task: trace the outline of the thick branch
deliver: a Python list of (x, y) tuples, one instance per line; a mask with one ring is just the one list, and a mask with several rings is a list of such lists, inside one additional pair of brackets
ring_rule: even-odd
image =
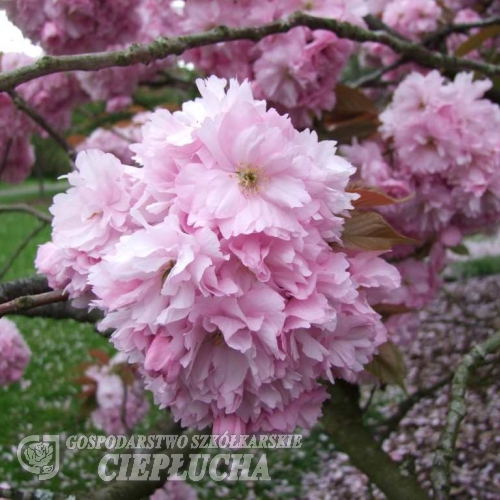
[(48, 292), (52, 290), (49, 286), (47, 280), (44, 276), (31, 276), (31, 277), (19, 279), (14, 281), (0, 283), (0, 304), (10, 301), (25, 295), (35, 295)]
[(224, 26), (202, 33), (170, 38), (159, 38), (149, 44), (133, 44), (125, 50), (65, 56), (45, 56), (32, 64), (0, 75), (0, 91), (9, 91), (24, 82), (49, 74), (68, 71), (93, 71), (110, 67), (128, 66), (140, 63), (148, 64), (156, 60), (163, 59), (171, 55), (179, 55), (188, 49), (226, 41), (243, 40), (257, 41), (269, 35), (286, 32), (297, 26), (306, 26), (312, 29), (321, 29), (334, 32), (340, 37), (359, 42), (377, 42), (392, 48), (395, 52), (403, 55), (408, 59), (427, 67), (442, 69), (446, 71), (468, 70), (480, 72), (488, 76), (500, 75), (500, 66), (429, 51), (419, 43), (403, 40), (386, 32), (372, 31), (338, 20), (320, 18), (297, 12), (286, 19), (276, 21), (256, 27), (230, 28)]
[(50, 291), (43, 294), (22, 296), (0, 305), (0, 317), (10, 313), (14, 313), (30, 309), (41, 306), (67, 301), (69, 297), (67, 293), (60, 291)]
[[(10, 314), (20, 315), (30, 317), (43, 317), (57, 319), (72, 319), (79, 322), (94, 323), (102, 319), (102, 313), (97, 310), (89, 311), (71, 306), (70, 302), (60, 302), (42, 305), (29, 309), (13, 311)], [(52, 291), (47, 282), (46, 278), (41, 276), (32, 276), (32, 277), (4, 283), (0, 283), (0, 305), (13, 301), (21, 297), (42, 294)]]
[(355, 397), (352, 393), (352, 386), (342, 381), (337, 381), (330, 389), (331, 399), (324, 406), (323, 424), (330, 435), (337, 448), (348, 455), (355, 466), (369, 477), (372, 482), (386, 495), (387, 500), (428, 500), (428, 496), (422, 489), (414, 477), (403, 475), (398, 466), (381, 448), (367, 428), (363, 426), (361, 410)]
[[(89, 311), (86, 309), (73, 307), (69, 301), (67, 302), (62, 302), (41, 306), (26, 310), (18, 311), (13, 314), (29, 317), (36, 317), (49, 318), (59, 320), (63, 320), (70, 319), (78, 322), (95, 324), (103, 318), (102, 312), (96, 309)], [(101, 333), (102, 336), (108, 336), (107, 334)]]
[(451, 397), (446, 424), (441, 434), (435, 454), (431, 476), (434, 492), (435, 500), (445, 500), (449, 498), (449, 485), (450, 468), (460, 425), (466, 414), (465, 394), (470, 375), (484, 360), (486, 356), (500, 349), (500, 331), (484, 342), (474, 347), (469, 353), (465, 355), (454, 375), (451, 390)]

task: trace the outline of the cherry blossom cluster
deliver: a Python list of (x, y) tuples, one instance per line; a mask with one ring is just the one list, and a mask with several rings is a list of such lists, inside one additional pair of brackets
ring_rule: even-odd
[(106, 128), (97, 128), (83, 141), (76, 147), (77, 152), (93, 149), (98, 149), (112, 154), (118, 158), (122, 163), (131, 164), (133, 161), (133, 153), (130, 149), (130, 145), (140, 141), (142, 137), (141, 129), (149, 113), (145, 112), (136, 114), (129, 123), (125, 125)]
[[(407, 77), (395, 90), (392, 102), (380, 116), (379, 137), (343, 148), (343, 153), (357, 167), (360, 180), (367, 185), (374, 186), (395, 197), (406, 200), (401, 203), (379, 209), (393, 225), (421, 242), (422, 247), (428, 246), (428, 255), (412, 255), (412, 248), (400, 248), (394, 254), (397, 260), (396, 265), (401, 273), (403, 286), (385, 298), (385, 302), (418, 310), (433, 299), (442, 283), (439, 274), (445, 266), (445, 248), (458, 246), (465, 234), (496, 227), (500, 221), (500, 145), (496, 131), (500, 123), (500, 107), (482, 97), (492, 84), (485, 80), (474, 81), (471, 74), (460, 73), (453, 82), (445, 80), (436, 70), (425, 76), (415, 73)], [(418, 326), (415, 316), (404, 314), (391, 317), (387, 324), (394, 340), (406, 345)]]
[(395, 91), (392, 102), (380, 116), (380, 139), (368, 141), (343, 149), (349, 160), (358, 168), (362, 180), (399, 198), (413, 194), (412, 199), (386, 209), (382, 212), (407, 234), (423, 241), (436, 237), (449, 246), (459, 244), (460, 236), (496, 224), (500, 219), (500, 145), (497, 132), (500, 122), (500, 107), (483, 97), (492, 86), (489, 80), (474, 80), (472, 74), (461, 73), (452, 81), (448, 81), (435, 70), (426, 76), (414, 73), (406, 78)]
[(184, 480), (172, 476), (164, 485), (163, 487), (158, 489), (151, 495), (150, 500), (197, 500), (198, 496), (195, 489)]
[(11, 19), (23, 32), (27, 36), (35, 42), (40, 42), (43, 48), (54, 54), (84, 52), (101, 50), (118, 41), (130, 42), (130, 37), (139, 29), (137, 3), (124, 0), (103, 1), (95, 0), (81, 0), (77, 2), (73, 0), (52, 1), (26, 0), (1, 0), (0, 8), (5, 9)]
[[(236, 76), (241, 80), (246, 78), (250, 79), (256, 97), (267, 100), (277, 111), (289, 113), (294, 124), (299, 127), (311, 126), (315, 117), (320, 118), (322, 112), (333, 109), (335, 102), (335, 86), (355, 47), (351, 41), (338, 38), (334, 33), (321, 30), (311, 30), (305, 27), (298, 27), (287, 33), (270, 36), (255, 44), (248, 41), (225, 43), (190, 50), (183, 57), (205, 72), (227, 78)], [(274, 0), (262, 2), (237, 1), (228, 9), (225, 1), (217, 0), (208, 1), (194, 0), (187, 3), (183, 13), (183, 30), (187, 33), (203, 31), (222, 24), (232, 27), (257, 25), (284, 18), (298, 10), (303, 10), (310, 15), (334, 18), (359, 24), (363, 24), (362, 17), (367, 11), (363, 1), (323, 0), (310, 2)]]
[[(0, 92), (0, 180), (12, 183), (17, 183), (22, 181), (28, 176), (35, 161), (34, 149), (31, 143), (31, 135), (37, 133), (46, 137), (46, 132), (39, 127), (25, 114), (15, 106), (8, 94)], [(55, 129), (61, 130), (70, 127), (73, 108), (85, 99), (85, 94), (74, 77), (63, 73), (57, 73), (22, 84), (16, 89), (20, 97), (24, 100)], [(0, 60), (0, 70), (9, 71), (31, 63), (34, 59), (24, 54), (14, 53), (5, 53)]]
[[(60, 1), (0, 0), (0, 8), (6, 9), (10, 19), (32, 40), (41, 44), (45, 51), (52, 54), (63, 54), (122, 49), (132, 42), (151, 42), (155, 37), (175, 34), (178, 14), (161, 0), (144, 0), (136, 2), (85, 0), (81, 1), (67, 0)], [(17, 89), (21, 97), (56, 130), (63, 131), (70, 127), (73, 108), (90, 100), (106, 100), (108, 112), (120, 110), (131, 104), (131, 96), (136, 90), (140, 81), (152, 79), (160, 68), (171, 65), (172, 59), (147, 66), (142, 65), (120, 68), (109, 68), (90, 73), (78, 72), (74, 75), (58, 73), (42, 77), (23, 84)], [(7, 95), (2, 93), (0, 97), (1, 121), (9, 125), (0, 127), (0, 180), (12, 183), (22, 182), (28, 175), (35, 161), (35, 155), (30, 140), (33, 133), (45, 135), (44, 131), (16, 109)], [(0, 60), (0, 71), (10, 71), (32, 63), (35, 59), (19, 53), (5, 53)]]
[[(385, 24), (401, 36), (413, 41), (424, 41), (429, 34), (438, 30), (442, 24), (455, 24), (475, 22), (481, 19), (480, 13), (472, 7), (477, 7), (477, 2), (454, 0), (445, 1), (431, 0), (367, 0), (367, 6), (370, 13), (378, 17)], [(376, 43), (367, 43), (362, 46), (361, 52), (363, 63), (377, 67), (381, 65), (388, 66), (398, 61), (401, 57), (387, 46)], [(383, 79), (389, 81), (396, 80), (412, 71), (416, 71), (424, 74), (428, 74), (428, 69), (413, 63), (402, 64), (395, 69), (384, 74)], [(470, 36), (476, 34), (478, 29), (465, 33), (458, 33), (452, 34), (446, 38), (446, 47), (449, 53), (453, 54)], [(469, 58), (476, 58), (480, 56), (478, 49), (464, 55)], [(492, 7), (482, 14), (486, 17), (494, 14)], [(491, 48), (492, 42), (487, 40), (483, 46)]]
[(131, 366), (127, 364), (125, 356), (118, 354), (110, 360), (108, 365), (93, 365), (86, 370), (85, 375), (95, 382), (95, 396), (97, 408), (91, 414), (92, 421), (95, 427), (111, 435), (125, 434), (135, 427), (145, 416), (149, 409), (149, 404), (145, 396), (143, 380), (133, 370)]
[(320, 381), (342, 377), (352, 381), (386, 339), (386, 329), (368, 301), (366, 290), (391, 290), (399, 286), (399, 273), (376, 253), (341, 249), (343, 224), (357, 195), (345, 191), (354, 168), (337, 154), (333, 142), (319, 142), (315, 132), (295, 130), (289, 119), (254, 98), (249, 82), (238, 84), (213, 77), (197, 83), (202, 97), (185, 103), (181, 111), (158, 110), (150, 115), (142, 131), (142, 141), (132, 146), (142, 169), (123, 165), (114, 156), (95, 150), (79, 154), (76, 171), (67, 177), (72, 186), (67, 193), (56, 195), (53, 207), (53, 241), (40, 248), (36, 263), (39, 271), (46, 274), (52, 287), (64, 290), (106, 312), (100, 328), (115, 330), (111, 339), (119, 350), (140, 365), (157, 403), (170, 409), (182, 425), (200, 428), (213, 425), (219, 432), (291, 431), (297, 426), (309, 427), (316, 422), (328, 393)]
[(31, 354), (30, 350), (14, 322), (11, 321), (6, 318), (0, 318), (0, 386), (6, 386), (21, 379), (29, 362)]

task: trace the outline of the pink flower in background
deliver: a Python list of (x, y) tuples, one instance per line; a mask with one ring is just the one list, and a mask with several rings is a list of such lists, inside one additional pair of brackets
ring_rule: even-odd
[(322, 111), (331, 110), (335, 104), (335, 85), (354, 48), (353, 42), (339, 39), (335, 34), (321, 30), (313, 31), (299, 26), (287, 33), (266, 38), (257, 44), (262, 54), (254, 64), (255, 80), (253, 84), (257, 97), (263, 97), (279, 110), (289, 112), (296, 126), (311, 126), (313, 116), (320, 117)]
[(21, 379), (28, 364), (30, 359), (31, 353), (29, 348), (24, 340), (15, 323), (6, 318), (0, 318), (0, 386), (6, 386)]
[(34, 149), (28, 137), (27, 138), (19, 137), (6, 137), (0, 148), (0, 157), (5, 160), (0, 173), (0, 179), (8, 183), (15, 184), (24, 181), (29, 175), (32, 167), (35, 162), (35, 156)]
[[(93, 101), (106, 101), (108, 112), (118, 111), (127, 107), (132, 103), (131, 95), (138, 89), (140, 81), (144, 81), (152, 78), (158, 70), (160, 64), (156, 63), (148, 66), (141, 64), (123, 67), (111, 67), (92, 72), (76, 72), (76, 78), (81, 87)], [(110, 46), (107, 50), (122, 50), (126, 48), (125, 44), (124, 46)]]
[(190, 485), (176, 476), (172, 476), (164, 485), (163, 487), (158, 489), (150, 496), (150, 500), (197, 500), (198, 497), (195, 489)]
[(63, 54), (103, 50), (109, 45), (122, 41), (132, 41), (135, 33), (140, 26), (135, 3), (131, 7), (130, 2), (123, 0), (107, 0), (103, 1), (91, 0), (81, 0), (77, 2), (70, 0), (53, 1), (45, 0), (41, 1), (26, 0), (14, 1), (5, 0), (0, 3), (1, 7), (5, 8), (10, 19), (30, 38), (35, 42), (40, 42), (43, 48), (50, 53)]
[(21, 182), (28, 176), (35, 161), (34, 149), (30, 141), (30, 137), (35, 128), (31, 120), (24, 114), (18, 111), (7, 94), (1, 92), (0, 97), (0, 156), (1, 160), (0, 177), (1, 180), (9, 183), (17, 183)]
[(471, 74), (459, 73), (453, 82), (446, 81), (436, 70), (425, 76), (415, 73), (407, 77), (396, 90), (391, 105), (380, 115), (382, 143), (367, 142), (343, 149), (347, 158), (360, 168), (359, 175), (361, 180), (399, 197), (411, 192), (413, 196), (409, 201), (381, 210), (391, 223), (423, 242), (446, 230), (451, 224), (464, 234), (497, 223), (500, 217), (499, 186), (500, 146), (495, 124), (500, 125), (500, 107), (482, 97), (492, 84), (487, 80), (473, 80)]
[(143, 383), (141, 379), (127, 363), (126, 359), (122, 354), (118, 354), (110, 360), (109, 365), (97, 365), (89, 367), (85, 373), (86, 377), (94, 380), (96, 385), (95, 395), (97, 408), (91, 414), (92, 421), (96, 428), (101, 429), (108, 434), (112, 435), (125, 434), (134, 428), (145, 416), (149, 409), (149, 404), (145, 396)]
[(382, 17), (382, 21), (402, 35), (406, 36), (412, 39), (417, 39), (423, 34), (433, 31), (437, 28), (439, 19), (441, 16), (442, 11), (438, 1), (432, 0), (394, 0), (385, 5)]
[[(238, 41), (193, 49), (183, 56), (204, 72), (227, 78), (237, 77), (240, 81), (248, 77), (257, 97), (265, 99), (279, 111), (289, 113), (295, 126), (302, 127), (312, 126), (314, 116), (319, 118), (324, 111), (333, 109), (335, 102), (335, 86), (354, 49), (352, 41), (339, 39), (334, 33), (318, 30), (314, 31), (303, 27), (297, 27), (289, 32), (267, 37), (257, 43)], [(305, 9), (312, 15), (331, 17), (363, 25), (362, 17), (367, 12), (363, 2), (346, 2), (342, 0), (321, 0), (304, 7), (304, 2), (270, 1), (255, 5), (247, 1), (236, 2), (229, 10), (223, 1), (216, 0), (209, 2), (189, 1), (183, 12), (183, 32), (190, 33), (204, 31), (223, 24), (232, 27), (256, 25), (286, 17), (295, 11)]]
[[(86, 100), (86, 96), (74, 76), (69, 73), (56, 73), (38, 78), (22, 84), (16, 89), (20, 96), (25, 100), (55, 128), (62, 130), (68, 128), (71, 123), (71, 115), (75, 106), (79, 105)], [(11, 71), (23, 66), (33, 63), (36, 59), (21, 53), (4, 53), (0, 62), (2, 71)], [(40, 128), (39, 133), (46, 134)]]
[(149, 112), (139, 113), (132, 118), (131, 123), (125, 126), (116, 126), (108, 128), (99, 128), (95, 130), (83, 141), (76, 148), (78, 152), (87, 150), (98, 149), (107, 153), (111, 153), (123, 163), (130, 165), (134, 164), (133, 157), (133, 153), (130, 148), (131, 144), (135, 143), (141, 140), (142, 136), (141, 129), (149, 114)]

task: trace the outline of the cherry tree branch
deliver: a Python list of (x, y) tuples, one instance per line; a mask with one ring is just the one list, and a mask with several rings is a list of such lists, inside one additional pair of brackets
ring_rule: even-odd
[[(88, 311), (82, 308), (74, 308), (69, 301), (67, 302), (57, 302), (38, 306), (28, 309), (24, 309), (10, 312), (9, 314), (20, 315), (30, 317), (42, 317), (61, 320), (70, 319), (80, 322), (94, 324), (100, 320), (103, 316), (101, 311), (97, 310)], [(42, 294), (52, 291), (47, 282), (46, 277), (37, 276), (4, 283), (0, 283), (0, 306), (24, 296), (30, 296)], [(105, 333), (102, 333), (103, 336), (109, 336)]]
[(454, 374), (450, 374), (428, 387), (418, 390), (400, 403), (395, 413), (377, 427), (383, 428), (384, 430), (380, 438), (380, 442), (384, 442), (392, 433), (413, 407), (423, 399), (433, 396), (438, 390), (449, 384), (452, 380)]
[(0, 179), (7, 165), (9, 157), (11, 146), (12, 148), (12, 138), (9, 138), (6, 145), (5, 150), (2, 156), (2, 160), (0, 164)]
[[(73, 320), (82, 323), (86, 323), (95, 324), (103, 318), (103, 314), (100, 310), (96, 309), (89, 311), (84, 308), (77, 308), (71, 305), (69, 301), (65, 302), (53, 303), (11, 313), (12, 314), (28, 317), (39, 317), (60, 320)], [(109, 332), (98, 332), (101, 336), (106, 337), (110, 336)]]
[(8, 92), (15, 106), (26, 115), (35, 123), (48, 133), (48, 135), (54, 139), (59, 145), (69, 156), (71, 160), (75, 160), (76, 153), (63, 136), (58, 133), (44, 118), (13, 90), (8, 91)]
[(32, 230), (23, 240), (12, 254), (8, 261), (5, 265), (0, 271), (0, 280), (2, 280), (20, 255), (25, 249), (28, 245), (46, 226), (49, 223), (43, 220), (39, 225)]
[(397, 463), (392, 460), (382, 449), (380, 445), (362, 422), (362, 413), (352, 386), (338, 379), (329, 389), (331, 399), (324, 405), (322, 422), (337, 448), (348, 455), (353, 464), (369, 478), (386, 496), (387, 500), (429, 500), (428, 496), (420, 486), (414, 476), (402, 474)]
[(29, 205), (25, 204), (6, 204), (4, 205), (0, 205), (0, 213), (5, 212), (23, 212), (32, 215), (41, 221), (50, 224), (52, 221), (52, 216), (40, 211)]
[(51, 291), (36, 295), (30, 295), (22, 296), (0, 305), (0, 317), (10, 313), (14, 313), (37, 307), (56, 303), (57, 302), (63, 302), (67, 301), (69, 297), (67, 293), (60, 291)]
[(62, 56), (45, 56), (31, 64), (0, 75), (0, 91), (10, 91), (20, 84), (45, 75), (61, 72), (74, 71), (94, 71), (106, 68), (128, 66), (141, 63), (148, 64), (156, 60), (164, 59), (171, 55), (179, 55), (189, 49), (227, 41), (244, 40), (258, 41), (270, 35), (287, 32), (297, 26), (306, 26), (312, 29), (320, 29), (334, 32), (341, 38), (345, 38), (358, 42), (376, 42), (387, 46), (408, 59), (426, 67), (442, 69), (446, 71), (469, 70), (478, 72), (488, 76), (500, 75), (500, 65), (491, 64), (429, 51), (421, 43), (404, 40), (384, 31), (372, 31), (359, 26), (333, 19), (315, 17), (297, 11), (288, 18), (253, 27), (233, 28), (221, 26), (203, 33), (167, 38), (160, 37), (149, 44), (133, 44), (124, 50)]
[(33, 276), (25, 278), (3, 283), (0, 283), (0, 304), (10, 301), (25, 295), (34, 295), (48, 292), (52, 290), (49, 286), (47, 280), (44, 276)]
[(477, 367), (483, 362), (486, 357), (500, 349), (500, 332), (497, 332), (481, 344), (477, 345), (467, 354), (463, 358), (454, 375), (451, 390), (451, 398), (446, 423), (440, 437), (434, 457), (431, 479), (434, 490), (434, 499), (439, 500), (447, 500), (449, 496), (450, 482), (449, 484), (451, 462), (453, 458), (454, 451), (460, 425), (466, 414), (466, 405), (465, 398), (467, 386), (470, 376)]
[(436, 46), (452, 34), (457, 33), (466, 33), (473, 29), (500, 25), (500, 17), (493, 17), (491, 18), (484, 19), (473, 22), (453, 24), (447, 26), (430, 34), (422, 41), (425, 46)]

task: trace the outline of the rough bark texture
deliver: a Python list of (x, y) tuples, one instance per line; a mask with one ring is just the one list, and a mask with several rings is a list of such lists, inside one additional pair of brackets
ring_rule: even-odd
[(348, 455), (353, 465), (366, 474), (371, 480), (386, 496), (388, 500), (429, 500), (429, 496), (424, 492), (414, 477), (403, 475), (398, 466), (381, 448), (379, 444), (362, 422), (362, 416), (357, 399), (356, 388), (342, 381), (336, 381), (330, 389), (331, 398), (324, 406), (323, 424), (338, 449)]

